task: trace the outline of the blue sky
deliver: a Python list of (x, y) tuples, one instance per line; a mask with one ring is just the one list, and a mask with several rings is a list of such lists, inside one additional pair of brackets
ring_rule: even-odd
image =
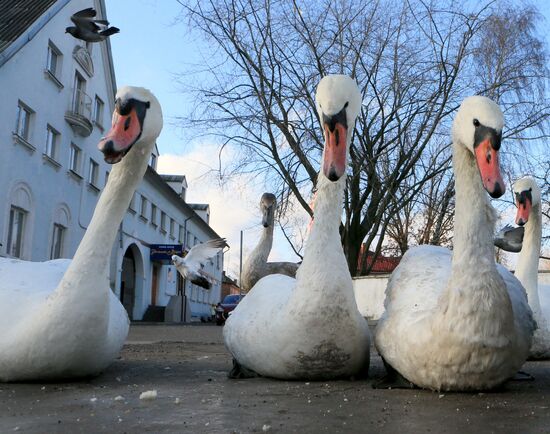
[(135, 85), (150, 88), (162, 103), (165, 120), (165, 126), (158, 142), (161, 153), (179, 153), (190, 151), (190, 146), (183, 143), (179, 128), (173, 125), (175, 116), (185, 114), (185, 97), (179, 89), (175, 75), (185, 69), (186, 65), (198, 60), (189, 34), (182, 23), (173, 24), (182, 7), (174, 0), (106, 0), (108, 18), (111, 23), (122, 30), (111, 38), (111, 42), (115, 66), (117, 85)]
[[(158, 142), (160, 153), (181, 154), (193, 151), (193, 145), (184, 142), (180, 128), (174, 125), (176, 116), (186, 114), (192, 104), (181, 90), (175, 76), (192, 64), (200, 61), (199, 45), (191, 33), (186, 27), (185, 22), (175, 23), (181, 11), (181, 5), (175, 0), (106, 0), (108, 18), (112, 24), (120, 28), (121, 32), (111, 38), (118, 87), (125, 84), (147, 87), (154, 91), (163, 106), (166, 123)], [(546, 23), (539, 27), (546, 38), (550, 42), (550, 0), (537, 0), (532, 2), (537, 6), (546, 19)]]

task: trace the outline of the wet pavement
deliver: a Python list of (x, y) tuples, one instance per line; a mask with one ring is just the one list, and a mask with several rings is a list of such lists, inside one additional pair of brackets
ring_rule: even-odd
[[(370, 378), (365, 380), (316, 382), (290, 382), (259, 378), (244, 380), (228, 380), (226, 375), (231, 366), (231, 359), (223, 346), (220, 327), (209, 325), (172, 326), (134, 325), (119, 359), (101, 376), (85, 381), (65, 383), (0, 384), (0, 433), (18, 432), (47, 433), (109, 432), (114, 433), (244, 433), (255, 432), (286, 433), (350, 432), (379, 433), (550, 433), (550, 362), (528, 362), (523, 368), (535, 377), (535, 381), (508, 382), (500, 391), (489, 393), (437, 393), (420, 390), (372, 390), (372, 383), (384, 375), (381, 359), (375, 354), (371, 357)], [(144, 400), (139, 398), (142, 392), (157, 390), (157, 399)]]

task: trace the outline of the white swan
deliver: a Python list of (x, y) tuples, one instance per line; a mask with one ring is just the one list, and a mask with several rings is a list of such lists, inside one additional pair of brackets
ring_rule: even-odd
[[(542, 235), (542, 224), (541, 191), (535, 180), (528, 176), (517, 180), (513, 186), (517, 207), (516, 224), (523, 225), (525, 229), (522, 246), (516, 267), (515, 275), (525, 288), (527, 292), (528, 301), (537, 325), (533, 338), (530, 354), (530, 358), (539, 359), (545, 359), (550, 358), (550, 330), (548, 326), (548, 320), (550, 316), (550, 306), (548, 297), (550, 290), (549, 285), (538, 285), (538, 266)], [(539, 291), (548, 296), (544, 299), (547, 304), (541, 304), (539, 297)]]
[(294, 277), (299, 266), (297, 263), (289, 262), (267, 262), (273, 243), (274, 219), (277, 206), (276, 197), (271, 193), (264, 193), (261, 198), (260, 203), (260, 208), (262, 212), (262, 224), (264, 228), (258, 244), (248, 257), (243, 267), (241, 287), (244, 292), (248, 292), (261, 278), (271, 274), (281, 274)]
[(368, 367), (370, 338), (367, 323), (357, 309), (353, 291), (351, 278), (341, 244), (339, 229), (341, 219), (347, 160), (353, 127), (361, 105), (361, 95), (354, 80), (344, 75), (328, 75), (319, 82), (316, 96), (318, 112), (325, 136), (322, 168), (317, 179), (318, 190), (315, 221), (305, 249), (304, 258), (295, 279), (282, 275), (269, 275), (260, 280), (240, 303), (227, 321), (224, 330), (225, 344), (238, 364), (261, 375), (284, 379), (313, 379), (332, 378), (355, 374)]
[(385, 311), (378, 324), (375, 335), (375, 344), (385, 363), (415, 385), (435, 390), (480, 390), (493, 388), (513, 376), (527, 358), (534, 326), (525, 291), (517, 279), (503, 267), (496, 266), (494, 258), (493, 233), (496, 216), (484, 188), (494, 197), (504, 194), (504, 184), (501, 178), (498, 159), (503, 123), (502, 113), (495, 103), (485, 97), (475, 96), (464, 100), (458, 111), (453, 124), (453, 165), (455, 176), (456, 200), (453, 253), (441, 247), (421, 246), (409, 250), (391, 276), (386, 290)]
[(125, 310), (109, 288), (108, 263), (118, 228), (133, 195), (146, 170), (151, 150), (162, 127), (162, 115), (159, 103), (148, 90), (123, 86), (117, 93), (112, 130), (98, 145), (108, 163), (116, 163), (125, 158), (111, 170), (108, 182), (96, 206), (93, 217), (72, 261), (60, 260), (38, 263), (4, 259), (0, 263), (0, 381), (39, 380), (97, 375), (112, 362), (119, 352), (127, 335), (129, 323)]

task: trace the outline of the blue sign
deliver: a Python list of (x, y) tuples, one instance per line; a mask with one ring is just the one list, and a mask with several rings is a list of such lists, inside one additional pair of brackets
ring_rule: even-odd
[(171, 261), (171, 256), (174, 255), (183, 256), (183, 244), (150, 244), (150, 261)]

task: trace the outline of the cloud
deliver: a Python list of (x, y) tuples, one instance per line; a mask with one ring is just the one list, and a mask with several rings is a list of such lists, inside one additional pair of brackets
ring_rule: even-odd
[[(195, 147), (191, 152), (184, 155), (166, 154), (161, 154), (158, 160), (157, 171), (162, 174), (174, 174), (185, 175), (188, 183), (188, 189), (186, 198), (188, 203), (209, 203), (211, 212), (210, 224), (219, 235), (227, 238), (230, 248), (225, 257), (225, 270), (234, 277), (239, 277), (239, 267), (240, 231), (244, 230), (243, 243), (243, 262), (257, 243), (262, 231), (260, 214), (258, 206), (261, 195), (268, 189), (252, 175), (248, 174), (231, 175), (220, 181), (220, 172), (218, 168), (218, 158), (219, 146), (207, 144)], [(292, 261), (298, 261), (279, 228), (277, 228), (270, 260), (275, 261), (281, 260)], [(235, 157), (231, 150), (226, 148), (224, 152), (223, 161), (230, 163)]]

